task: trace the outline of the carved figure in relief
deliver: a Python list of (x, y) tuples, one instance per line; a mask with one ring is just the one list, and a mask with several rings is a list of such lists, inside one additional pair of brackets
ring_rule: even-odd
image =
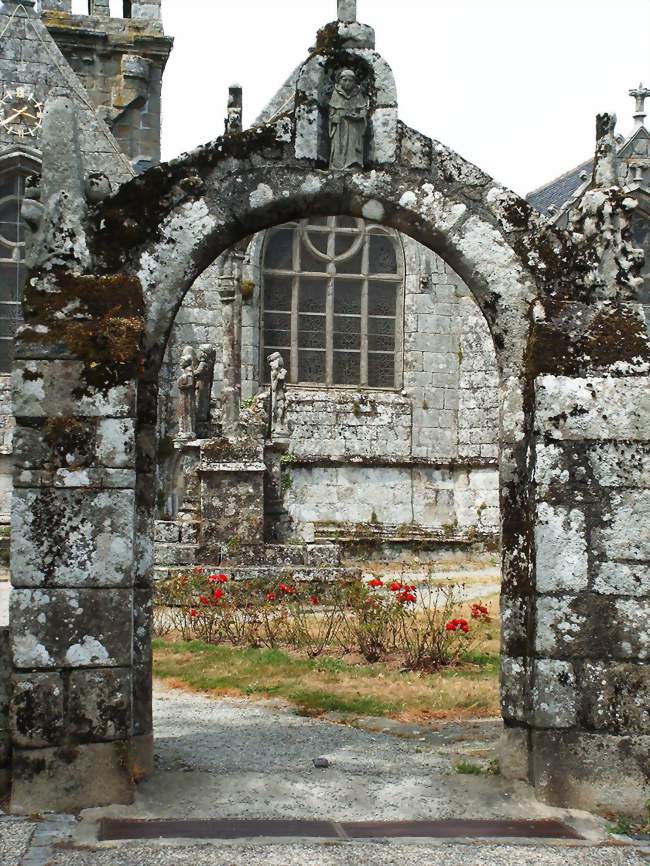
[(286, 393), (286, 381), (288, 372), (285, 367), (282, 355), (278, 352), (273, 352), (267, 359), (270, 365), (271, 374), (270, 378), (271, 386), (271, 434), (287, 434), (286, 419), (287, 410)]
[(206, 422), (210, 420), (211, 397), (214, 375), (214, 370), (216, 358), (216, 351), (211, 345), (202, 345), (199, 350), (198, 363), (194, 371), (194, 375), (196, 387), (196, 417), (198, 422)]
[(196, 423), (196, 402), (195, 361), (194, 349), (190, 346), (186, 346), (183, 351), (180, 362), (181, 374), (177, 381), (177, 386), (179, 390), (179, 395), (177, 419), (178, 423), (178, 437), (189, 438), (194, 435)]
[(365, 164), (365, 143), (369, 111), (368, 100), (354, 72), (350, 69), (342, 69), (337, 73), (335, 86), (330, 100), (329, 111), (330, 167), (340, 169), (363, 168)]

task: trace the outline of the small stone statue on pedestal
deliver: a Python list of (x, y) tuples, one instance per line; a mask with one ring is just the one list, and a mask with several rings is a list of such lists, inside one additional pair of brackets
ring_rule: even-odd
[(195, 360), (194, 349), (190, 346), (186, 346), (183, 351), (180, 362), (182, 372), (177, 381), (177, 386), (179, 390), (178, 411), (177, 415), (178, 425), (178, 438), (191, 438), (195, 435), (196, 421), (196, 403)]
[(275, 352), (267, 357), (271, 370), (271, 414), (271, 435), (288, 436), (288, 430), (286, 424), (287, 407), (286, 398), (286, 381), (288, 372), (284, 365), (283, 358), (279, 352)]
[(335, 169), (364, 168), (365, 162), (365, 142), (368, 125), (369, 106), (367, 98), (354, 72), (350, 69), (342, 69), (337, 73), (335, 86), (330, 100), (329, 109), (330, 167)]
[(211, 398), (214, 375), (214, 370), (216, 358), (216, 350), (211, 346), (206, 344), (201, 346), (199, 350), (198, 363), (194, 371), (194, 377), (196, 385), (196, 418), (198, 423), (204, 423), (210, 421)]

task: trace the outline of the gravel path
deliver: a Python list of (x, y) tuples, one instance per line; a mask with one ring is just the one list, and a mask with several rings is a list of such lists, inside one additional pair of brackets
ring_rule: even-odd
[(21, 861), (26, 852), (36, 824), (24, 820), (5, 817), (0, 817), (0, 865), (5, 866), (20, 866)]
[(121, 847), (117, 856), (116, 850), (63, 852), (52, 862), (52, 866), (648, 866), (648, 860), (632, 850), (611, 847), (593, 848), (515, 847), (491, 845), (452, 845), (436, 846), (384, 844), (365, 844), (355, 845), (334, 843), (326, 845), (312, 845), (238, 846), (224, 847), (211, 845), (155, 848), (150, 846)]
[[(461, 757), (487, 766), (501, 729), (498, 721), (451, 725), (437, 733), (423, 733), (422, 737), (406, 738), (298, 716), (291, 709), (268, 703), (253, 703), (242, 700), (215, 700), (199, 695), (157, 686), (155, 704), (157, 774), (139, 787), (135, 806), (117, 811), (129, 816), (299, 818), (346, 820), (381, 820), (444, 819), (467, 815), (475, 818), (528, 817), (557, 814), (537, 803), (527, 785), (507, 783), (501, 777), (460, 775), (452, 769)], [(313, 759), (323, 756), (331, 762), (328, 769), (315, 769)]]

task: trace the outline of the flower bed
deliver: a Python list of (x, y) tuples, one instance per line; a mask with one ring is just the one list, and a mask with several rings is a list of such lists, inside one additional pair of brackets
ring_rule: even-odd
[(289, 648), (314, 659), (322, 655), (361, 655), (368, 663), (391, 659), (406, 670), (433, 671), (455, 664), (476, 650), (478, 645), (492, 638), (492, 615), (487, 605), (477, 601), (465, 612), (461, 585), (437, 582), (432, 576), (415, 586), (401, 581), (385, 582), (377, 577), (369, 581), (349, 576), (327, 584), (291, 582), (279, 576), (277, 581), (235, 581), (226, 573), (209, 573), (198, 567), (157, 583), (155, 603), (155, 634), (160, 637), (176, 635), (185, 640), (199, 640), (212, 645), (226, 644), (242, 647)]

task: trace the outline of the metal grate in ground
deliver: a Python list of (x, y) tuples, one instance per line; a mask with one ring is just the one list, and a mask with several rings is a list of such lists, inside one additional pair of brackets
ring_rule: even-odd
[(200, 820), (134, 820), (105, 818), (100, 822), (98, 841), (189, 838), (198, 839), (310, 838), (360, 840), (364, 839), (397, 838), (445, 839), (456, 838), (508, 838), (578, 840), (583, 838), (572, 828), (558, 821), (548, 820), (498, 820), (480, 821), (464, 820), (385, 822), (351, 822), (341, 823), (324, 821), (220, 819)]

